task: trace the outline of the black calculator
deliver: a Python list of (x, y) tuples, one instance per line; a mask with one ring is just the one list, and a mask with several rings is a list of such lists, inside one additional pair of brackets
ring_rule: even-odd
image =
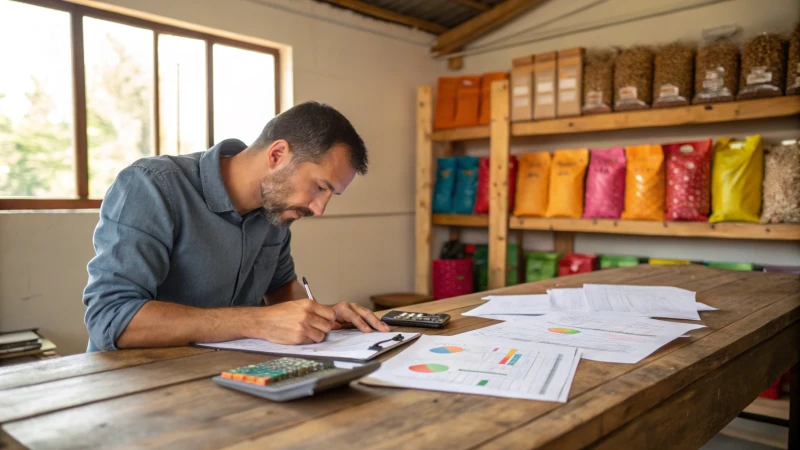
[(432, 314), (413, 312), (401, 311), (393, 310), (382, 316), (381, 320), (390, 325), (414, 327), (441, 328), (450, 320), (451, 316), (447, 314)]

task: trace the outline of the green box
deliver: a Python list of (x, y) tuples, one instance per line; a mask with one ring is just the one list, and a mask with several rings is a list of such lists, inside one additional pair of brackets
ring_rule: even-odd
[(639, 258), (635, 256), (619, 255), (601, 255), (600, 260), (600, 268), (602, 269), (624, 267), (630, 267), (635, 266), (639, 264)]
[(561, 253), (543, 252), (526, 252), (526, 282), (532, 282), (555, 278), (558, 273), (558, 262), (561, 256)]
[[(476, 292), (482, 292), (488, 290), (488, 245), (476, 245), (476, 249), (473, 258), (475, 288)], [(518, 264), (519, 248), (517, 244), (508, 244), (507, 253), (507, 270), (506, 285), (513, 285), (519, 283), (518, 268)]]
[(754, 271), (754, 264), (750, 263), (737, 263), (715, 262), (708, 262), (707, 265), (711, 267), (723, 269), (745, 271)]

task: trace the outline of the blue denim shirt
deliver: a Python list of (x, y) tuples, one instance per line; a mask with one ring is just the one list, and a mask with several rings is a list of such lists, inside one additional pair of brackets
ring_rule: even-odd
[(295, 279), (294, 263), (290, 251), (290, 229), (271, 225), (258, 209), (241, 217), (235, 210), (223, 182), (220, 170), (220, 158), (241, 152), (247, 146), (239, 140), (226, 140), (204, 152), (180, 156), (162, 156), (142, 159), (120, 172), (104, 198), (93, 240), (96, 255), (88, 264), (89, 280), (82, 299), (86, 307), (85, 321), (90, 337), (87, 351), (115, 350), (117, 340), (130, 321), (144, 304), (153, 299), (204, 308), (259, 305), (264, 295)]

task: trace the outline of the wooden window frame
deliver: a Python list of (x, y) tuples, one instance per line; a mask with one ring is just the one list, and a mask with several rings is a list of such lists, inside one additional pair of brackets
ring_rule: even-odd
[(153, 134), (155, 155), (160, 155), (160, 115), (159, 92), (158, 40), (159, 34), (167, 34), (176, 36), (203, 40), (206, 46), (207, 136), (207, 147), (214, 146), (213, 93), (213, 45), (218, 44), (268, 54), (274, 56), (275, 104), (275, 111), (280, 112), (280, 53), (278, 49), (161, 23), (101, 9), (60, 0), (11, 0), (18, 2), (67, 12), (70, 14), (73, 86), (73, 103), (76, 192), (76, 198), (22, 198), (0, 197), (0, 210), (98, 209), (103, 200), (89, 198), (87, 121), (86, 117), (86, 96), (83, 35), (83, 17), (89, 17), (147, 29), (153, 32), (154, 43)]

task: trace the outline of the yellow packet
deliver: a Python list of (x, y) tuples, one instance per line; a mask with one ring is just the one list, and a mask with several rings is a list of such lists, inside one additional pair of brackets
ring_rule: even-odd
[(543, 216), (547, 213), (549, 183), (552, 157), (549, 152), (539, 152), (535, 153), (519, 155), (518, 160), (519, 165), (516, 191), (514, 216)]
[(577, 150), (559, 150), (555, 152), (552, 162), (549, 187), (549, 198), (547, 208), (546, 217), (581, 218), (583, 212), (584, 180), (589, 158), (589, 149), (579, 149)]
[(640, 146), (632, 146), (625, 149), (627, 164), (626, 170), (625, 205), (621, 218), (628, 220), (638, 220), (661, 221), (665, 220), (665, 184), (664, 157), (661, 145), (644, 145)]
[(748, 136), (745, 141), (734, 142), (729, 138), (720, 138), (715, 144), (712, 172), (712, 213), (708, 222), (759, 222), (762, 198), (762, 186), (764, 167), (764, 154), (760, 135)]

